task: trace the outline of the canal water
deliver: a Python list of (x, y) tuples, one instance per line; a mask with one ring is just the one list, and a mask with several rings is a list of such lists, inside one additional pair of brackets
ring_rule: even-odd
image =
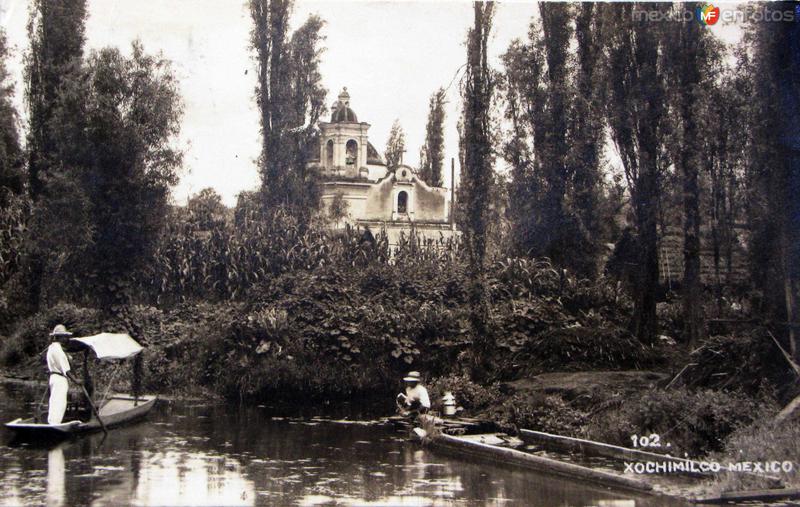
[[(101, 506), (138, 505), (234, 506), (269, 505), (483, 505), (568, 506), (670, 506), (683, 504), (664, 498), (642, 498), (552, 477), (435, 453), (405, 439), (402, 432), (353, 415), (346, 417), (321, 409), (317, 415), (288, 414), (269, 407), (248, 407), (190, 402), (159, 402), (145, 421), (110, 431), (106, 438), (100, 433), (42, 448), (17, 444), (3, 427), (0, 455), (0, 505)], [(28, 388), (0, 385), (0, 411), (5, 421), (30, 414), (41, 393)]]

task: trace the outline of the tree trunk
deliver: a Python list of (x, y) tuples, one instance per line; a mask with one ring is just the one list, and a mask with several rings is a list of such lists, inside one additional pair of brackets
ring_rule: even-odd
[[(700, 271), (700, 225), (698, 172), (692, 161), (693, 151), (687, 145), (683, 152), (682, 159), (684, 206), (684, 225), (683, 229), (684, 239), (683, 311), (685, 337), (692, 348), (697, 343), (701, 335), (702, 323), (702, 313)], [(686, 134), (691, 138), (695, 132), (693, 118), (686, 122)]]
[(648, 167), (648, 163), (644, 156), (640, 166), (645, 170), (640, 180), (639, 194), (637, 199), (638, 245), (637, 281), (634, 296), (634, 310), (631, 327), (634, 335), (644, 344), (653, 344), (658, 331), (656, 308), (656, 296), (659, 285), (659, 258), (657, 224), (658, 220), (657, 193), (657, 173), (654, 167)]
[[(680, 129), (682, 140), (679, 154), (676, 161), (682, 177), (684, 222), (683, 227), (684, 248), (683, 300), (684, 334), (687, 342), (693, 347), (699, 340), (701, 334), (702, 316), (700, 269), (700, 214), (699, 157), (703, 150), (698, 129), (698, 88), (702, 83), (701, 66), (705, 65), (705, 59), (702, 27), (695, 24), (685, 23), (679, 29), (678, 35), (680, 47), (674, 72), (677, 86), (675, 91), (680, 105)], [(691, 14), (692, 7), (685, 3), (681, 8)]]
[[(792, 248), (794, 238), (798, 237), (797, 228), (798, 217), (793, 216), (797, 210), (797, 204), (790, 201), (796, 197), (790, 190), (787, 197), (788, 215), (780, 228), (780, 255), (783, 280), (784, 302), (785, 306), (787, 335), (791, 357), (796, 361), (800, 360), (794, 325), (795, 319), (794, 271), (792, 262), (793, 254), (797, 247)], [(800, 182), (800, 157), (800, 153), (792, 150), (786, 150), (787, 166), (787, 184), (789, 188), (798, 187)]]

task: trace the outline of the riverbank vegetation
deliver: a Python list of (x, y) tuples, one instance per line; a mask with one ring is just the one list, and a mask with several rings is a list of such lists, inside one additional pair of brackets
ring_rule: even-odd
[[(49, 0), (37, 0), (32, 10), (30, 58), (24, 85), (28, 99), (29, 132), (18, 131), (7, 70), (2, 70), (0, 140), (0, 364), (6, 373), (39, 376), (48, 331), (60, 322), (77, 334), (124, 330), (146, 345), (142, 385), (149, 391), (205, 394), (239, 400), (324, 402), (373, 396), (390, 402), (404, 371), (424, 371), (435, 398), (450, 390), (468, 414), (489, 417), (506, 429), (530, 428), (630, 445), (631, 435), (657, 433), (682, 454), (728, 453), (800, 462), (796, 447), (776, 443), (796, 440), (796, 421), (769, 430), (763, 423), (800, 392), (791, 363), (800, 360), (796, 338), (798, 216), (794, 194), (800, 180), (798, 25), (750, 22), (737, 46), (728, 48), (698, 24), (636, 22), (633, 5), (543, 4), (526, 40), (514, 41), (495, 70), (486, 54), (493, 16), (493, 4), (476, 4), (461, 90), (461, 177), (455, 218), (462, 236), (427, 242), (412, 232), (391, 246), (384, 231), (332, 227), (343, 215), (319, 207), (319, 180), (307, 169), (305, 145), (313, 141), (314, 126), (326, 109), (319, 68), (322, 21), (313, 16), (292, 35), (287, 29), (291, 2), (250, 1), (263, 142), (258, 166), (262, 187), (241, 194), (235, 209), (226, 208), (212, 188), (201, 191), (181, 207), (168, 201), (182, 158), (175, 145), (182, 107), (170, 64), (135, 42), (128, 57), (112, 47), (83, 55), (84, 1), (69, 1), (71, 16), (53, 16)], [(498, 158), (512, 169), (502, 176), (494, 170)], [(442, 165), (429, 145), (427, 164)], [(689, 8), (649, 3), (656, 10)]]

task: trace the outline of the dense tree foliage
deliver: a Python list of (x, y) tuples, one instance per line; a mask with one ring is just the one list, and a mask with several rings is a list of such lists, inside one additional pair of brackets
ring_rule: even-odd
[(440, 88), (430, 97), (428, 119), (426, 127), (425, 143), (420, 151), (420, 169), (418, 176), (430, 186), (437, 187), (443, 186), (444, 143), (445, 99), (445, 92), (444, 88)]
[(56, 139), (51, 145), (57, 155), (58, 164), (39, 174), (43, 190), (34, 206), (30, 222), (31, 239), (26, 244), (30, 257), (41, 261), (41, 279), (46, 279), (41, 296), (49, 300), (68, 295), (84, 301), (88, 300), (107, 308), (127, 301), (130, 296), (130, 280), (133, 272), (145, 269), (159, 239), (171, 187), (176, 181), (182, 155), (172, 147), (180, 125), (181, 107), (177, 84), (168, 62), (161, 58), (147, 55), (139, 43), (133, 43), (129, 58), (116, 49), (104, 49), (91, 54), (61, 86), (57, 105), (45, 126)]
[(579, 4), (575, 18), (576, 57), (575, 96), (569, 129), (573, 133), (569, 162), (573, 172), (570, 199), (571, 207), (577, 220), (577, 245), (579, 254), (583, 259), (583, 263), (572, 263), (582, 272), (592, 276), (598, 271), (601, 245), (613, 240), (612, 232), (614, 220), (618, 214), (619, 201), (615, 194), (616, 188), (604, 184), (604, 144), (606, 140), (604, 133), (605, 124), (603, 110), (605, 99), (605, 88), (597, 85), (605, 80), (602, 53), (602, 17), (598, 15), (599, 8), (595, 3), (588, 2)]
[(14, 84), (11, 80), (6, 64), (9, 53), (5, 31), (0, 31), (0, 205), (7, 203), (10, 196), (5, 194), (8, 192), (17, 195), (22, 194), (24, 181), (23, 163), (24, 163), (18, 126), (19, 118), (13, 104)]
[(145, 269), (159, 238), (171, 186), (176, 182), (181, 156), (171, 145), (178, 131), (181, 110), (176, 81), (166, 60), (148, 55), (137, 42), (132, 45), (130, 58), (115, 49), (104, 49), (84, 59), (83, 50), (86, 7), (83, 1), (58, 2), (34, 1), (28, 27), (30, 50), (26, 57), (26, 96), (29, 109), (28, 152), (28, 189), (33, 201), (23, 250), (26, 279), (21, 292), (27, 291), (29, 308), (66, 296), (108, 307), (128, 300), (132, 272)]
[(198, 230), (209, 231), (220, 226), (226, 221), (227, 209), (222, 202), (221, 196), (213, 188), (209, 187), (202, 190), (189, 198), (187, 203), (188, 221), (192, 224), (196, 226)]
[(8, 322), (9, 290), (4, 286), (19, 271), (29, 207), (29, 201), (24, 192), (25, 177), (24, 170), (24, 155), (21, 148), (18, 127), (19, 116), (13, 105), (14, 84), (10, 78), (6, 63), (9, 53), (5, 32), (0, 31), (0, 334)]
[(741, 289), (742, 282), (734, 277), (734, 251), (738, 244), (745, 241), (742, 228), (736, 225), (745, 223), (747, 200), (745, 169), (748, 158), (749, 132), (741, 127), (740, 121), (747, 116), (750, 84), (740, 71), (730, 68), (721, 70), (719, 76), (706, 90), (707, 103), (717, 102), (715, 106), (707, 107), (701, 121), (704, 129), (715, 134), (703, 137), (702, 163), (707, 184), (703, 201), (710, 233), (708, 239), (713, 257), (713, 268), (714, 276), (712, 286), (715, 301), (714, 312), (718, 318), (723, 310), (725, 295), (729, 296), (733, 290)]
[(170, 187), (177, 182), (177, 172), (182, 160), (182, 154), (174, 148), (174, 141), (179, 131), (182, 106), (177, 83), (168, 60), (146, 54), (140, 43), (133, 43), (130, 57), (125, 57), (118, 49), (104, 49), (89, 56), (83, 81), (87, 84), (84, 107), (86, 134), (83, 144), (87, 157), (83, 167), (82, 183), (90, 203), (92, 240), (87, 258), (91, 263), (85, 267), (85, 273), (91, 273), (97, 281), (93, 286), (101, 300), (106, 304), (125, 302), (129, 296), (129, 280), (133, 273), (145, 269), (153, 253), (162, 228), (169, 198)]

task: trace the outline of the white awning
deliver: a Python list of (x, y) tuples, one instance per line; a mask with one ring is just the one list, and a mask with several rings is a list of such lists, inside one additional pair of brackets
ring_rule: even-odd
[(101, 333), (92, 336), (77, 338), (72, 338), (73, 341), (81, 342), (94, 350), (98, 359), (125, 359), (134, 356), (142, 351), (143, 347), (130, 336), (123, 333)]

